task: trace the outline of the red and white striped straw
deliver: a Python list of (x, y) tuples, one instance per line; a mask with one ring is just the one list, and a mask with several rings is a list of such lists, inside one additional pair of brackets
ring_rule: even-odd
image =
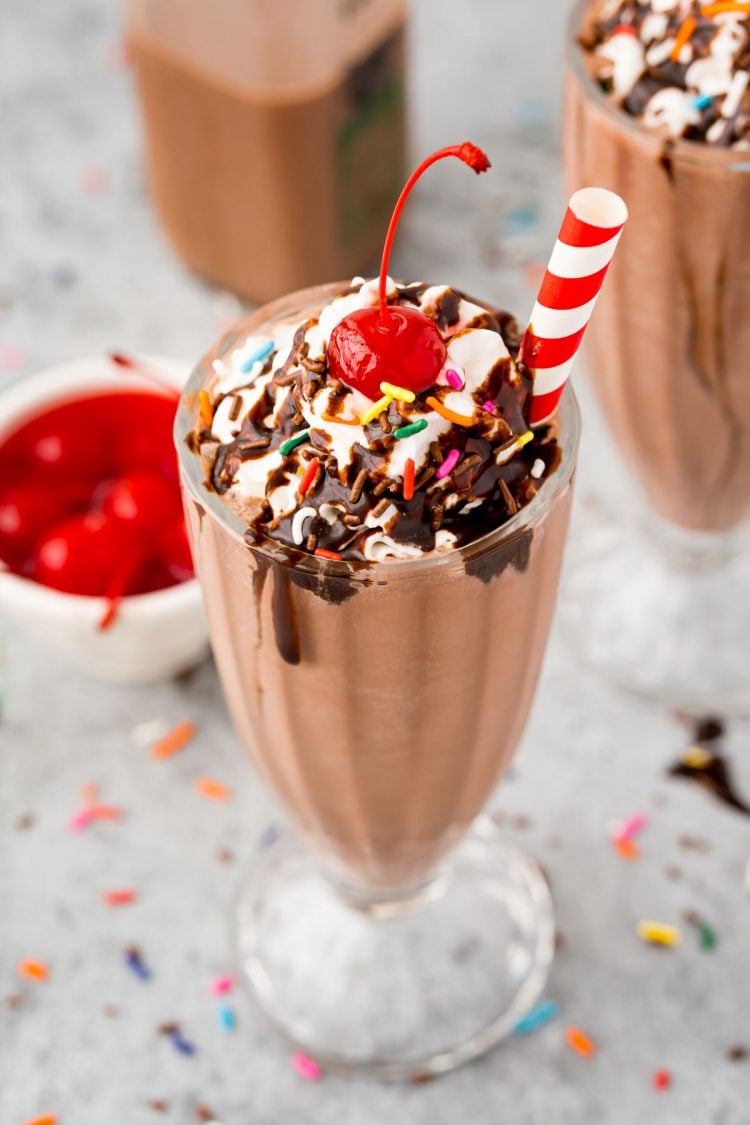
[(533, 374), (534, 380), (528, 421), (530, 426), (537, 426), (549, 419), (556, 409), (577, 354), (628, 215), (627, 206), (617, 194), (601, 188), (586, 188), (575, 193), (571, 199), (521, 346), (520, 356)]

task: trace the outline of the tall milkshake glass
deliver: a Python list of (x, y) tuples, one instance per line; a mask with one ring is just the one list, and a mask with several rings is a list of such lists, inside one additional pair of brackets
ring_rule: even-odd
[[(619, 683), (688, 710), (745, 709), (750, 703), (750, 560), (747, 520), (750, 511), (750, 270), (750, 152), (692, 140), (669, 140), (614, 104), (593, 77), (578, 41), (592, 3), (582, 0), (574, 8), (568, 36), (564, 134), (565, 168), (570, 189), (594, 180), (626, 197), (631, 217), (585, 345), (599, 405), (621, 451), (643, 490), (646, 503), (635, 512), (619, 509), (577, 538), (566, 589), (566, 618), (589, 659)], [(694, 99), (699, 107), (712, 99)]]
[(235, 919), (240, 970), (262, 1008), (296, 1045), (327, 1065), (400, 1077), (445, 1071), (479, 1054), (507, 1034), (540, 993), (553, 953), (553, 917), (547, 886), (536, 864), (502, 843), (490, 820), (476, 818), (511, 760), (528, 716), (552, 616), (570, 505), (579, 431), (576, 401), (567, 389), (557, 417), (560, 462), (527, 506), (501, 526), (460, 548), (406, 560), (344, 562), (295, 550), (274, 539), (248, 541), (245, 522), (205, 482), (205, 469), (190, 438), (196, 429), (201, 395), (219, 362), (244, 340), (313, 318), (344, 287), (333, 284), (295, 293), (257, 310), (220, 341), (196, 368), (184, 393), (176, 427), (186, 511), (220, 676), (235, 728), (258, 772), (279, 799), (295, 828), (256, 853), (238, 900)]

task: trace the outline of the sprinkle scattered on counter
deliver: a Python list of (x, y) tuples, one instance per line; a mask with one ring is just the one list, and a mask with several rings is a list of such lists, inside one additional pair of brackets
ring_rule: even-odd
[(138, 896), (137, 891), (131, 888), (123, 888), (108, 890), (103, 892), (102, 897), (104, 904), (110, 907), (118, 907), (132, 904), (136, 901)]
[(69, 820), (69, 830), (76, 833), (84, 830), (94, 823), (103, 821), (116, 822), (124, 818), (124, 810), (118, 806), (107, 804), (94, 804), (85, 806)]
[(199, 777), (194, 782), (194, 789), (198, 794), (206, 799), (218, 802), (226, 802), (230, 800), (232, 795), (231, 789), (222, 783), (214, 779), (207, 777)]
[(197, 730), (196, 724), (190, 720), (182, 720), (175, 725), (169, 733), (152, 743), (150, 752), (153, 759), (158, 760), (164, 760), (173, 756), (185, 748), (195, 735)]
[(145, 962), (140, 949), (136, 946), (129, 946), (124, 951), (124, 956), (125, 964), (136, 977), (142, 981), (146, 981), (150, 980), (152, 976), (152, 972)]
[(597, 1050), (596, 1045), (593, 1040), (580, 1029), (576, 1027), (569, 1027), (565, 1029), (565, 1038), (568, 1045), (577, 1053), (583, 1057), (590, 1058), (594, 1056)]
[(57, 1125), (58, 1121), (57, 1115), (52, 1113), (47, 1114), (43, 1114), (23, 1122), (22, 1125)]
[(40, 961), (32, 959), (23, 959), (18, 966), (18, 971), (21, 976), (28, 980), (35, 982), (42, 982), (47, 980), (50, 974), (48, 966), (44, 963)]
[(528, 1035), (542, 1028), (559, 1015), (559, 1008), (556, 1002), (552, 1000), (544, 1000), (539, 1003), (517, 1022), (513, 1030), (514, 1035)]
[(666, 1091), (672, 1084), (672, 1075), (670, 1071), (666, 1069), (659, 1069), (652, 1075), (652, 1085), (655, 1090), (660, 1091)]
[(180, 1026), (175, 1021), (161, 1025), (158, 1029), (159, 1033), (167, 1037), (170, 1041), (177, 1052), (187, 1056), (191, 1056), (197, 1053), (197, 1047), (183, 1036)]
[(697, 932), (699, 941), (699, 946), (702, 951), (711, 951), (717, 946), (717, 935), (715, 929), (695, 911), (687, 911), (684, 916), (686, 922), (695, 928)]
[(320, 1080), (323, 1075), (322, 1067), (313, 1059), (301, 1052), (296, 1052), (292, 1057), (292, 1064), (299, 1075), (306, 1081), (315, 1082)]
[(235, 1011), (229, 1004), (223, 1004), (218, 1007), (217, 1017), (220, 1028), (225, 1031), (230, 1032), (235, 1030), (237, 1025), (237, 1020)]
[(647, 943), (665, 947), (675, 947), (679, 945), (682, 939), (682, 934), (678, 927), (652, 920), (645, 919), (638, 922), (636, 928), (637, 936)]

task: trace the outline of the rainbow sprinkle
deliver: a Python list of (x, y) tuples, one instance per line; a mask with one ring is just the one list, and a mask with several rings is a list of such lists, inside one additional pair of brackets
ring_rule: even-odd
[(423, 431), (428, 425), (427, 419), (421, 418), (413, 423), (399, 428), (394, 431), (394, 438), (398, 440), (406, 438)]
[(236, 1015), (232, 1007), (227, 1004), (224, 1004), (219, 1007), (217, 1014), (219, 1025), (224, 1031), (233, 1031), (237, 1025)]
[(534, 1032), (547, 1024), (559, 1014), (559, 1008), (556, 1002), (552, 1000), (546, 1000), (539, 1003), (517, 1022), (513, 1029), (513, 1035), (526, 1035)]
[(497, 411), (497, 408), (495, 403), (491, 400), (486, 400), (482, 406), (482, 410), (490, 414), (496, 415)]
[(152, 975), (151, 971), (144, 961), (140, 950), (135, 946), (131, 946), (124, 950), (124, 957), (126, 965), (135, 976), (142, 981), (146, 981), (150, 980)]
[(284, 457), (288, 456), (295, 448), (305, 442), (308, 438), (310, 432), (309, 428), (282, 442), (279, 448), (279, 453)]
[(459, 391), (463, 390), (465, 384), (456, 370), (452, 369), (448, 369), (445, 373), (445, 377), (448, 384), (455, 390)]
[(436, 471), (436, 478), (441, 480), (450, 475), (458, 463), (461, 455), (459, 450), (454, 448), (447, 455)]
[(581, 1029), (574, 1027), (568, 1027), (565, 1031), (565, 1037), (568, 1044), (572, 1049), (582, 1056), (588, 1058), (592, 1057), (596, 1052), (596, 1045)]
[(462, 415), (450, 409), (433, 396), (426, 397), (426, 403), (445, 419), (459, 426), (468, 427), (473, 425), (473, 417)]
[(197, 793), (206, 799), (221, 802), (227, 802), (231, 797), (231, 790), (224, 784), (214, 779), (207, 777), (198, 777), (194, 783), (194, 787)]
[(235, 978), (231, 975), (226, 975), (220, 977), (213, 981), (210, 987), (211, 993), (216, 996), (223, 995), (231, 991), (235, 983)]
[(29, 980), (37, 982), (47, 981), (49, 975), (49, 968), (42, 962), (30, 959), (24, 959), (19, 963), (18, 968), (19, 974)]
[(666, 924), (646, 919), (638, 922), (636, 928), (637, 935), (644, 941), (648, 943), (668, 947), (674, 947), (680, 944), (682, 937), (680, 930), (676, 927)]
[(384, 396), (408, 403), (414, 402), (416, 397), (415, 393), (408, 389), (384, 381), (380, 383), (380, 389)]
[(125, 889), (120, 889), (105, 891), (102, 895), (103, 902), (110, 907), (117, 907), (131, 904), (137, 900), (137, 892), (130, 887)]
[(248, 373), (256, 363), (266, 358), (273, 351), (274, 345), (273, 339), (260, 347), (243, 362), (240, 369), (244, 373)]
[(322, 1069), (318, 1063), (308, 1056), (301, 1052), (296, 1052), (292, 1058), (292, 1062), (299, 1075), (307, 1081), (318, 1081), (322, 1076)]
[(671, 1084), (672, 1079), (671, 1072), (666, 1069), (659, 1069), (654, 1074), (652, 1078), (652, 1085), (655, 1090), (662, 1091), (668, 1089)]
[(388, 408), (393, 397), (387, 394), (384, 397), (376, 402), (361, 416), (360, 423), (363, 426), (367, 425), (375, 419), (384, 410)]

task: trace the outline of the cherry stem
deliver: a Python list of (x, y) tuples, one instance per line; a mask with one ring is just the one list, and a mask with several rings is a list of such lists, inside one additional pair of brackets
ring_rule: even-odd
[(108, 354), (110, 360), (119, 367), (139, 375), (161, 389), (165, 394), (174, 399), (179, 399), (179, 392), (165, 377), (156, 371), (149, 365), (138, 359), (118, 352), (112, 352)]
[(389, 263), (396, 230), (407, 199), (416, 183), (427, 169), (440, 160), (450, 157), (458, 158), (478, 174), (489, 169), (490, 161), (483, 151), (469, 141), (458, 145), (449, 146), (432, 153), (414, 171), (407, 181), (395, 205), (386, 236), (381, 264), (379, 284), (379, 303), (381, 320), (386, 320), (388, 313), (386, 290)]
[(118, 615), (121, 603), (145, 564), (148, 558), (142, 551), (126, 557), (123, 564), (114, 575), (104, 596), (105, 602), (105, 609), (97, 625), (98, 631), (105, 631), (113, 625)]

